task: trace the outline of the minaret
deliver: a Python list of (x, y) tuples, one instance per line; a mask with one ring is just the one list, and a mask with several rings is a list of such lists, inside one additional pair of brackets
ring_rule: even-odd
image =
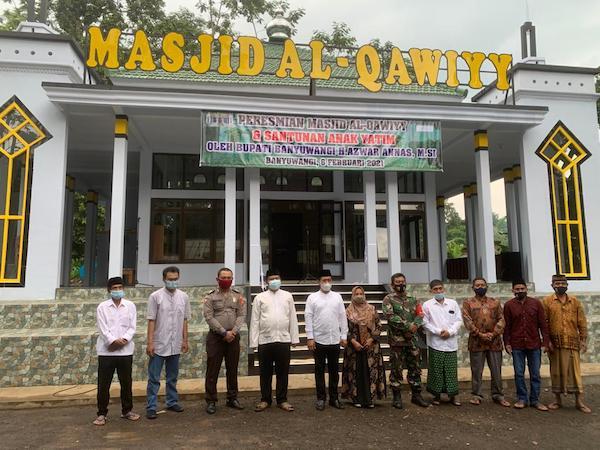
[(545, 58), (537, 56), (537, 48), (535, 27), (531, 21), (526, 21), (521, 27), (521, 43), (522, 61), (523, 63), (538, 64), (545, 64)]

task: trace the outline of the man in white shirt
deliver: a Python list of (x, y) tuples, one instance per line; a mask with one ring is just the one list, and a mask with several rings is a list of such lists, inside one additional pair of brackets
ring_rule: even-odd
[(280, 274), (277, 270), (269, 269), (266, 275), (268, 290), (257, 295), (252, 304), (252, 314), (250, 328), (250, 347), (258, 351), (260, 374), (261, 400), (255, 407), (255, 412), (261, 412), (271, 406), (272, 400), (272, 386), (273, 366), (275, 367), (276, 379), (276, 399), (278, 407), (289, 412), (294, 410), (293, 406), (287, 401), (288, 379), (291, 354), (291, 345), (296, 346), (299, 342), (299, 335), (296, 311), (292, 294), (280, 288), (281, 284)]
[(430, 283), (430, 292), (434, 297), (423, 304), (424, 320), (424, 327), (427, 339), (429, 365), (427, 379), (427, 389), (434, 397), (432, 404), (439, 405), (441, 394), (446, 393), (449, 397), (451, 403), (456, 406), (461, 406), (457, 398), (458, 392), (457, 366), (458, 332), (462, 324), (461, 310), (455, 300), (445, 297), (443, 281), (433, 279)]
[(315, 361), (315, 377), (317, 396), (316, 409), (320, 411), (324, 410), (326, 397), (325, 376), (325, 365), (327, 362), (329, 377), (329, 404), (337, 409), (343, 409), (338, 397), (339, 365), (340, 346), (344, 347), (347, 345), (348, 325), (343, 300), (340, 294), (332, 291), (332, 277), (329, 270), (322, 270), (319, 278), (320, 290), (308, 296), (305, 311), (305, 321), (308, 349), (313, 352)]
[(157, 397), (160, 386), (160, 378), (163, 365), (165, 366), (166, 378), (166, 405), (168, 410), (175, 412), (182, 412), (183, 408), (178, 402), (177, 383), (180, 354), (188, 352), (188, 321), (191, 315), (189, 299), (186, 293), (178, 289), (179, 269), (173, 265), (163, 270), (163, 279), (165, 287), (154, 292), (149, 297), (147, 309), (148, 328), (147, 333), (147, 347), (146, 352), (150, 358), (148, 365), (147, 400), (146, 415), (148, 419), (157, 419)]
[(98, 305), (96, 314), (98, 334), (96, 346), (98, 358), (97, 418), (93, 423), (99, 426), (105, 425), (110, 397), (110, 386), (116, 369), (121, 391), (122, 418), (134, 421), (140, 419), (139, 415), (133, 412), (132, 379), (132, 364), (134, 348), (133, 338), (136, 328), (136, 308), (134, 303), (124, 298), (124, 283), (122, 277), (113, 277), (108, 280), (107, 289), (111, 298)]

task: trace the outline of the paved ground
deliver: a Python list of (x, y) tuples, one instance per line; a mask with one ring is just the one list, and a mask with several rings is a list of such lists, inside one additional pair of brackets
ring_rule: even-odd
[[(5, 448), (217, 448), (373, 448), (382, 449), (403, 447), (424, 448), (528, 448), (537, 447), (546, 449), (597, 448), (600, 441), (600, 386), (589, 386), (587, 396), (594, 413), (587, 415), (574, 410), (572, 398), (566, 401), (564, 410), (544, 413), (529, 409), (520, 411), (501, 407), (486, 401), (479, 407), (468, 405), (467, 398), (463, 398), (463, 406), (458, 408), (448, 404), (422, 409), (408, 403), (401, 412), (392, 408), (388, 399), (372, 410), (360, 410), (347, 405), (344, 412), (328, 408), (322, 413), (313, 408), (313, 395), (311, 391), (292, 391), (290, 398), (297, 410), (288, 414), (274, 407), (262, 413), (254, 413), (251, 409), (256, 398), (254, 394), (245, 394), (240, 398), (248, 410), (234, 411), (221, 405), (215, 416), (207, 416), (199, 399), (182, 402), (187, 410), (181, 414), (166, 412), (153, 422), (144, 418), (137, 422), (128, 422), (118, 418), (118, 405), (111, 405), (111, 418), (105, 427), (94, 427), (91, 423), (95, 415), (94, 407), (84, 406), (7, 411), (0, 411), (0, 447)], [(551, 395), (544, 391), (542, 400), (550, 401)], [(142, 406), (138, 401), (137, 408), (141, 413)]]

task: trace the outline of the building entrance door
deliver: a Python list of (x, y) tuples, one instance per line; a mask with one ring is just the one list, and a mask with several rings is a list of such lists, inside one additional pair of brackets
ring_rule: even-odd
[(328, 201), (269, 200), (263, 202), (263, 215), (261, 220), (264, 224), (260, 229), (264, 231), (261, 240), (268, 241), (268, 258), (264, 258), (270, 266), (279, 270), (284, 280), (289, 281), (311, 279), (316, 279), (322, 268), (330, 268), (335, 278), (343, 278), (343, 265), (341, 204)]

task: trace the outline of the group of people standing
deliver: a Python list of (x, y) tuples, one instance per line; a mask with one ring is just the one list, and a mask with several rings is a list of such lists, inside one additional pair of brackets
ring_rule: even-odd
[[(512, 355), (517, 397), (513, 406), (518, 409), (530, 406), (542, 411), (560, 409), (562, 394), (575, 394), (577, 408), (583, 412), (592, 412), (584, 402), (579, 353), (586, 351), (587, 327), (583, 307), (576, 298), (567, 294), (567, 279), (560, 274), (552, 277), (553, 294), (540, 301), (527, 295), (527, 284), (520, 280), (513, 282), (513, 298), (502, 307), (500, 301), (487, 295), (487, 281), (476, 277), (472, 284), (474, 296), (464, 301), (461, 308), (455, 300), (446, 297), (443, 282), (435, 279), (429, 283), (431, 298), (422, 304), (407, 292), (406, 277), (398, 273), (391, 276), (391, 292), (384, 297), (382, 307), (390, 350), (389, 386), (393, 394), (392, 407), (403, 409), (401, 386), (405, 369), (411, 393), (411, 402), (422, 407), (440, 404), (444, 393), (452, 405), (460, 406), (457, 363), (458, 333), (463, 323), (469, 334), (468, 343), (472, 380), (471, 405), (480, 405), (482, 400), (482, 374), (486, 361), (490, 371), (492, 400), (502, 406), (512, 406), (504, 397), (501, 374), (503, 350)], [(349, 400), (355, 407), (373, 408), (376, 401), (388, 396), (381, 339), (384, 328), (377, 310), (367, 301), (364, 287), (354, 286), (347, 308), (340, 294), (332, 290), (332, 275), (324, 269), (319, 276), (319, 290), (307, 296), (304, 314), (307, 347), (315, 359), (316, 410), (323, 411), (327, 402), (333, 408), (344, 409), (338, 391), (340, 354), (343, 350), (341, 398)], [(295, 306), (292, 294), (282, 289), (280, 272), (272, 269), (266, 273), (267, 288), (253, 300), (248, 345), (258, 354), (261, 398), (254, 408), (258, 412), (266, 410), (273, 403), (272, 378), (276, 374), (275, 404), (282, 410), (290, 412), (295, 408), (287, 399), (291, 348), (301, 342)], [(157, 397), (163, 365), (166, 373), (166, 410), (176, 412), (184, 411), (178, 400), (177, 383), (180, 354), (188, 351), (188, 323), (191, 313), (189, 298), (178, 286), (179, 268), (172, 266), (162, 271), (165, 287), (152, 293), (148, 301), (147, 353), (149, 357), (146, 414), (147, 419), (157, 419)], [(205, 382), (206, 413), (213, 414), (217, 411), (217, 379), (224, 359), (225, 363), (228, 408), (244, 409), (238, 399), (237, 375), (240, 352), (240, 329), (246, 321), (246, 298), (232, 286), (233, 271), (223, 267), (217, 274), (217, 288), (204, 297), (203, 314), (210, 329), (206, 339), (207, 364)], [(118, 277), (107, 280), (110, 297), (97, 308), (98, 340), (98, 410), (95, 425), (105, 425), (108, 409), (110, 383), (116, 369), (121, 387), (122, 419), (137, 420), (141, 417), (133, 411), (131, 378), (136, 315), (135, 304), (125, 299), (123, 280)], [(540, 400), (540, 371), (542, 350), (548, 353), (554, 402), (545, 406)], [(422, 397), (420, 331), (425, 333), (428, 352), (427, 390), (432, 396), (430, 402)], [(529, 370), (530, 386), (529, 393), (524, 378), (525, 364)], [(326, 366), (329, 384), (325, 382)]]

